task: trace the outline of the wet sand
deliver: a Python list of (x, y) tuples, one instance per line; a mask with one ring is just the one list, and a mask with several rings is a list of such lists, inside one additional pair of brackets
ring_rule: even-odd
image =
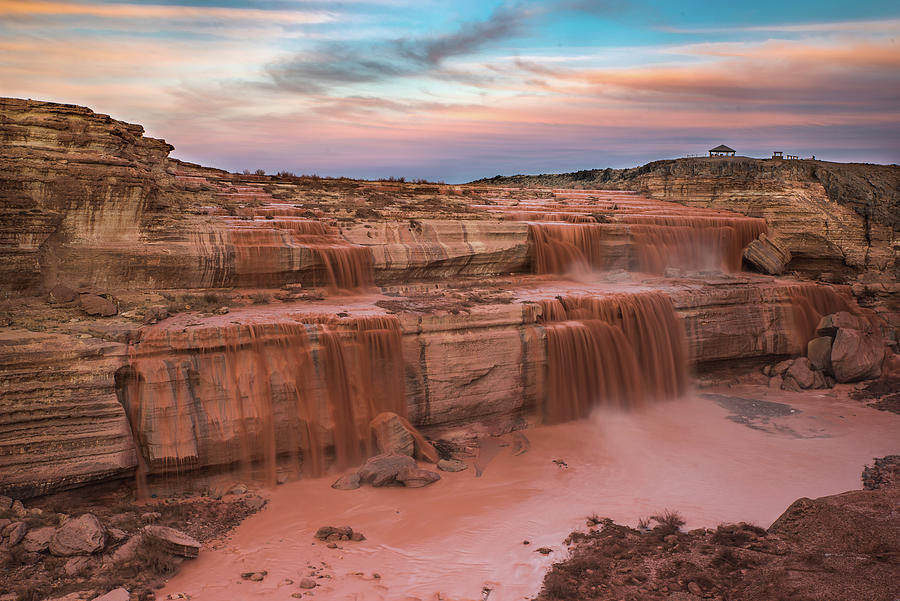
[[(459, 473), (442, 473), (442, 480), (424, 489), (362, 489), (340, 492), (329, 487), (335, 477), (291, 482), (268, 491), (270, 506), (241, 525), (230, 540), (184, 565), (159, 596), (184, 591), (197, 600), (242, 599), (289, 599), (312, 566), (332, 578), (320, 578), (311, 598), (344, 600), (483, 599), (485, 586), (490, 590), (489, 601), (524, 600), (536, 594), (548, 565), (565, 557), (564, 539), (571, 530), (585, 527), (584, 517), (594, 514), (628, 524), (668, 508), (682, 513), (689, 528), (714, 526), (723, 522), (749, 521), (766, 528), (797, 498), (821, 496), (860, 488), (860, 470), (875, 457), (900, 451), (900, 416), (870, 409), (846, 398), (847, 389), (796, 394), (751, 386), (699, 392), (632, 413), (596, 412), (590, 420), (527, 430), (531, 450), (518, 456), (503, 447), (478, 479), (473, 468)], [(341, 543), (339, 549), (329, 549), (312, 535), (322, 525), (348, 525), (366, 534), (367, 541)], [(241, 572), (268, 570), (263, 582), (241, 581)], [(790, 407), (748, 403), (755, 400), (783, 403)], [(534, 551), (543, 545), (554, 550), (548, 557)], [(562, 458), (569, 467), (559, 467), (553, 460)]]

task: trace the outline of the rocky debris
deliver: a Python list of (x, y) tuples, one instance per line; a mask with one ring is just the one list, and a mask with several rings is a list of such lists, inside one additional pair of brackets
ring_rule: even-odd
[(824, 372), (831, 372), (831, 360), (832, 338), (826, 335), (815, 338), (809, 341), (807, 348), (807, 356), (810, 364), (813, 369)]
[(72, 578), (83, 575), (93, 564), (92, 560), (89, 556), (85, 556), (74, 556), (67, 560), (63, 567), (65, 574)]
[(130, 562), (136, 555), (144, 540), (143, 534), (139, 533), (130, 537), (112, 553), (109, 560), (114, 564)]
[(862, 475), (863, 486), (865, 490), (875, 490), (887, 488), (900, 488), (900, 455), (890, 455), (880, 458), (875, 458), (873, 466), (865, 466)]
[(847, 328), (839, 328), (835, 337), (831, 355), (832, 370), (837, 382), (849, 382), (877, 378), (881, 373), (881, 365), (885, 355), (885, 348), (883, 340), (875, 334)]
[(407, 487), (412, 488), (420, 488), (428, 485), (440, 480), (441, 476), (435, 472), (421, 468), (415, 467), (406, 467), (401, 469), (397, 476), (397, 480)]
[(442, 459), (437, 462), (437, 468), (446, 472), (458, 472), (468, 469), (468, 465), (463, 461), (452, 459)]
[(634, 529), (603, 520), (600, 527), (587, 532), (573, 532), (565, 542), (570, 545), (568, 559), (553, 565), (547, 574), (537, 601), (588, 599), (639, 599), (643, 601), (723, 599), (734, 601), (755, 601), (761, 599), (801, 599), (810, 600), (851, 599), (893, 599), (896, 595), (896, 557), (900, 549), (900, 529), (893, 510), (898, 500), (898, 489), (854, 491), (817, 499), (799, 499), (767, 530), (746, 523), (722, 525), (714, 529), (698, 529), (685, 533), (662, 522), (652, 529)]
[(263, 580), (267, 576), (268, 572), (266, 571), (259, 571), (255, 572), (245, 572), (240, 575), (242, 579), (254, 582), (259, 582)]
[(50, 553), (57, 556), (66, 556), (88, 554), (99, 552), (106, 546), (106, 534), (104, 528), (95, 515), (87, 513), (77, 518), (68, 520), (54, 532), (49, 544)]
[(370, 429), (373, 431), (378, 449), (381, 454), (399, 454), (413, 456), (415, 451), (415, 443), (412, 435), (405, 426), (399, 415), (389, 412), (385, 412), (376, 416), (370, 423)]
[(94, 598), (92, 601), (130, 601), (130, 592), (123, 588), (117, 588), (103, 595)]
[(314, 536), (318, 539), (326, 542), (351, 541), (360, 542), (366, 540), (365, 536), (361, 532), (355, 531), (349, 526), (336, 527), (332, 526), (323, 526), (318, 529)]
[(27, 530), (27, 526), (24, 522), (18, 521), (20, 522), (14, 522), (6, 526), (3, 530), (3, 536), (7, 545), (12, 547), (20, 543), (26, 535)]
[(857, 316), (847, 312), (839, 312), (822, 317), (817, 327), (818, 336), (807, 343), (807, 357), (782, 361), (775, 365), (765, 366), (763, 373), (770, 377), (769, 386), (797, 392), (806, 389), (820, 389), (832, 387), (835, 382), (851, 382), (876, 378), (881, 375), (883, 364), (890, 372), (890, 341), (886, 341), (869, 323)]
[(117, 315), (118, 310), (116, 304), (107, 298), (96, 294), (86, 293), (80, 295), (79, 300), (83, 309), (88, 315), (105, 317)]
[(29, 531), (22, 540), (22, 545), (25, 550), (29, 552), (44, 552), (48, 550), (50, 542), (56, 530), (54, 527), (41, 527)]
[(810, 361), (805, 357), (800, 357), (793, 362), (791, 366), (787, 371), (785, 375), (785, 380), (792, 378), (801, 388), (806, 389), (811, 388), (815, 382), (815, 376), (813, 372), (810, 368)]
[(772, 367), (771, 371), (771, 375), (776, 376), (774, 375), (782, 376), (786, 373), (793, 363), (793, 359), (787, 359), (777, 363)]
[(331, 486), (332, 488), (340, 490), (354, 490), (360, 488), (360, 477), (358, 472), (352, 472), (354, 473), (344, 475), (338, 478)]
[(759, 271), (771, 275), (779, 275), (783, 273), (785, 268), (792, 258), (791, 252), (782, 245), (763, 233), (757, 239), (750, 242), (744, 251), (743, 258), (751, 265)]
[(398, 483), (398, 474), (405, 468), (414, 469), (417, 467), (414, 459), (406, 455), (387, 454), (383, 455), (377, 455), (367, 460), (358, 472), (360, 482), (369, 484), (375, 487), (379, 487), (391, 485)]
[(57, 284), (50, 289), (49, 294), (49, 302), (56, 304), (64, 304), (74, 302), (78, 297), (78, 293), (71, 288), (62, 284)]
[(201, 543), (185, 533), (170, 527), (155, 525), (148, 525), (143, 528), (143, 532), (147, 540), (152, 544), (156, 544), (167, 553), (188, 558), (196, 558), (199, 554)]

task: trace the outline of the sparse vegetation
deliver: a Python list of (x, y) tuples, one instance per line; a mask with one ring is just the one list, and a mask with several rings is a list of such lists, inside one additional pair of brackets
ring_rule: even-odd
[(678, 532), (685, 523), (685, 522), (681, 515), (676, 512), (666, 509), (661, 514), (650, 516), (653, 521), (657, 522), (658, 526), (653, 530), (660, 529), (667, 534), (672, 534)]
[(208, 291), (201, 294), (171, 294), (167, 293), (162, 296), (167, 300), (166, 307), (169, 314), (175, 314), (187, 311), (197, 311), (203, 313), (211, 313), (222, 307), (232, 306), (234, 303), (234, 298), (229, 294), (222, 292)]

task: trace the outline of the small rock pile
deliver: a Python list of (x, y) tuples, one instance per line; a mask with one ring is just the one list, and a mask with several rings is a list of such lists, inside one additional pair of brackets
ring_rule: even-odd
[(368, 459), (364, 465), (357, 471), (343, 476), (332, 484), (334, 489), (350, 490), (359, 488), (361, 484), (369, 484), (374, 487), (395, 486), (403, 486), (411, 488), (417, 488), (426, 486), (440, 480), (440, 475), (435, 472), (418, 467), (414, 459), (410, 456), (399, 454), (381, 454)]
[(822, 317), (816, 329), (817, 336), (807, 343), (807, 356), (781, 362), (764, 368), (763, 373), (770, 377), (769, 386), (791, 391), (831, 388), (836, 382), (845, 383), (878, 378), (882, 372), (882, 364), (890, 350), (881, 335), (866, 321), (847, 312), (839, 312)]
[(336, 527), (334, 526), (322, 526), (317, 531), (314, 536), (318, 539), (325, 542), (353, 541), (360, 542), (367, 539), (360, 531), (354, 531), (351, 527), (347, 526)]

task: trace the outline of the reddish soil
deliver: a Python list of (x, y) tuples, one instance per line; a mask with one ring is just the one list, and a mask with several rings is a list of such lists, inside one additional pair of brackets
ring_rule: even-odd
[(768, 599), (834, 601), (857, 599), (895, 601), (900, 593), (900, 490), (896, 487), (900, 456), (882, 458), (862, 473), (868, 489), (814, 499), (802, 498), (794, 502), (768, 530), (744, 523), (680, 532), (683, 520), (674, 512), (648, 519), (637, 529), (589, 518), (589, 532), (573, 532), (566, 541), (570, 546), (569, 558), (554, 565), (546, 576), (538, 600), (634, 600), (679, 599), (687, 601), (703, 598), (732, 601)]
[[(140, 600), (155, 599), (154, 589), (161, 588), (165, 581), (177, 572), (184, 559), (168, 554), (147, 541), (143, 541), (129, 560), (114, 563), (111, 556), (145, 525), (151, 523), (167, 526), (185, 532), (200, 542), (212, 547), (242, 521), (263, 507), (266, 501), (254, 494), (230, 495), (220, 498), (200, 496), (156, 500), (140, 505), (133, 502), (134, 488), (122, 483), (67, 491), (26, 502), (26, 506), (31, 512), (24, 520), (30, 530), (46, 526), (58, 526), (63, 516), (76, 517), (88, 512), (94, 514), (107, 530), (107, 544), (102, 553), (83, 557), (86, 562), (75, 572), (65, 570), (70, 557), (57, 557), (47, 553), (28, 553), (19, 545), (10, 550), (0, 549), (0, 592), (15, 593), (17, 601), (34, 601), (78, 593), (80, 598), (90, 599), (118, 587), (128, 588)], [(0, 518), (13, 516), (0, 513)]]

